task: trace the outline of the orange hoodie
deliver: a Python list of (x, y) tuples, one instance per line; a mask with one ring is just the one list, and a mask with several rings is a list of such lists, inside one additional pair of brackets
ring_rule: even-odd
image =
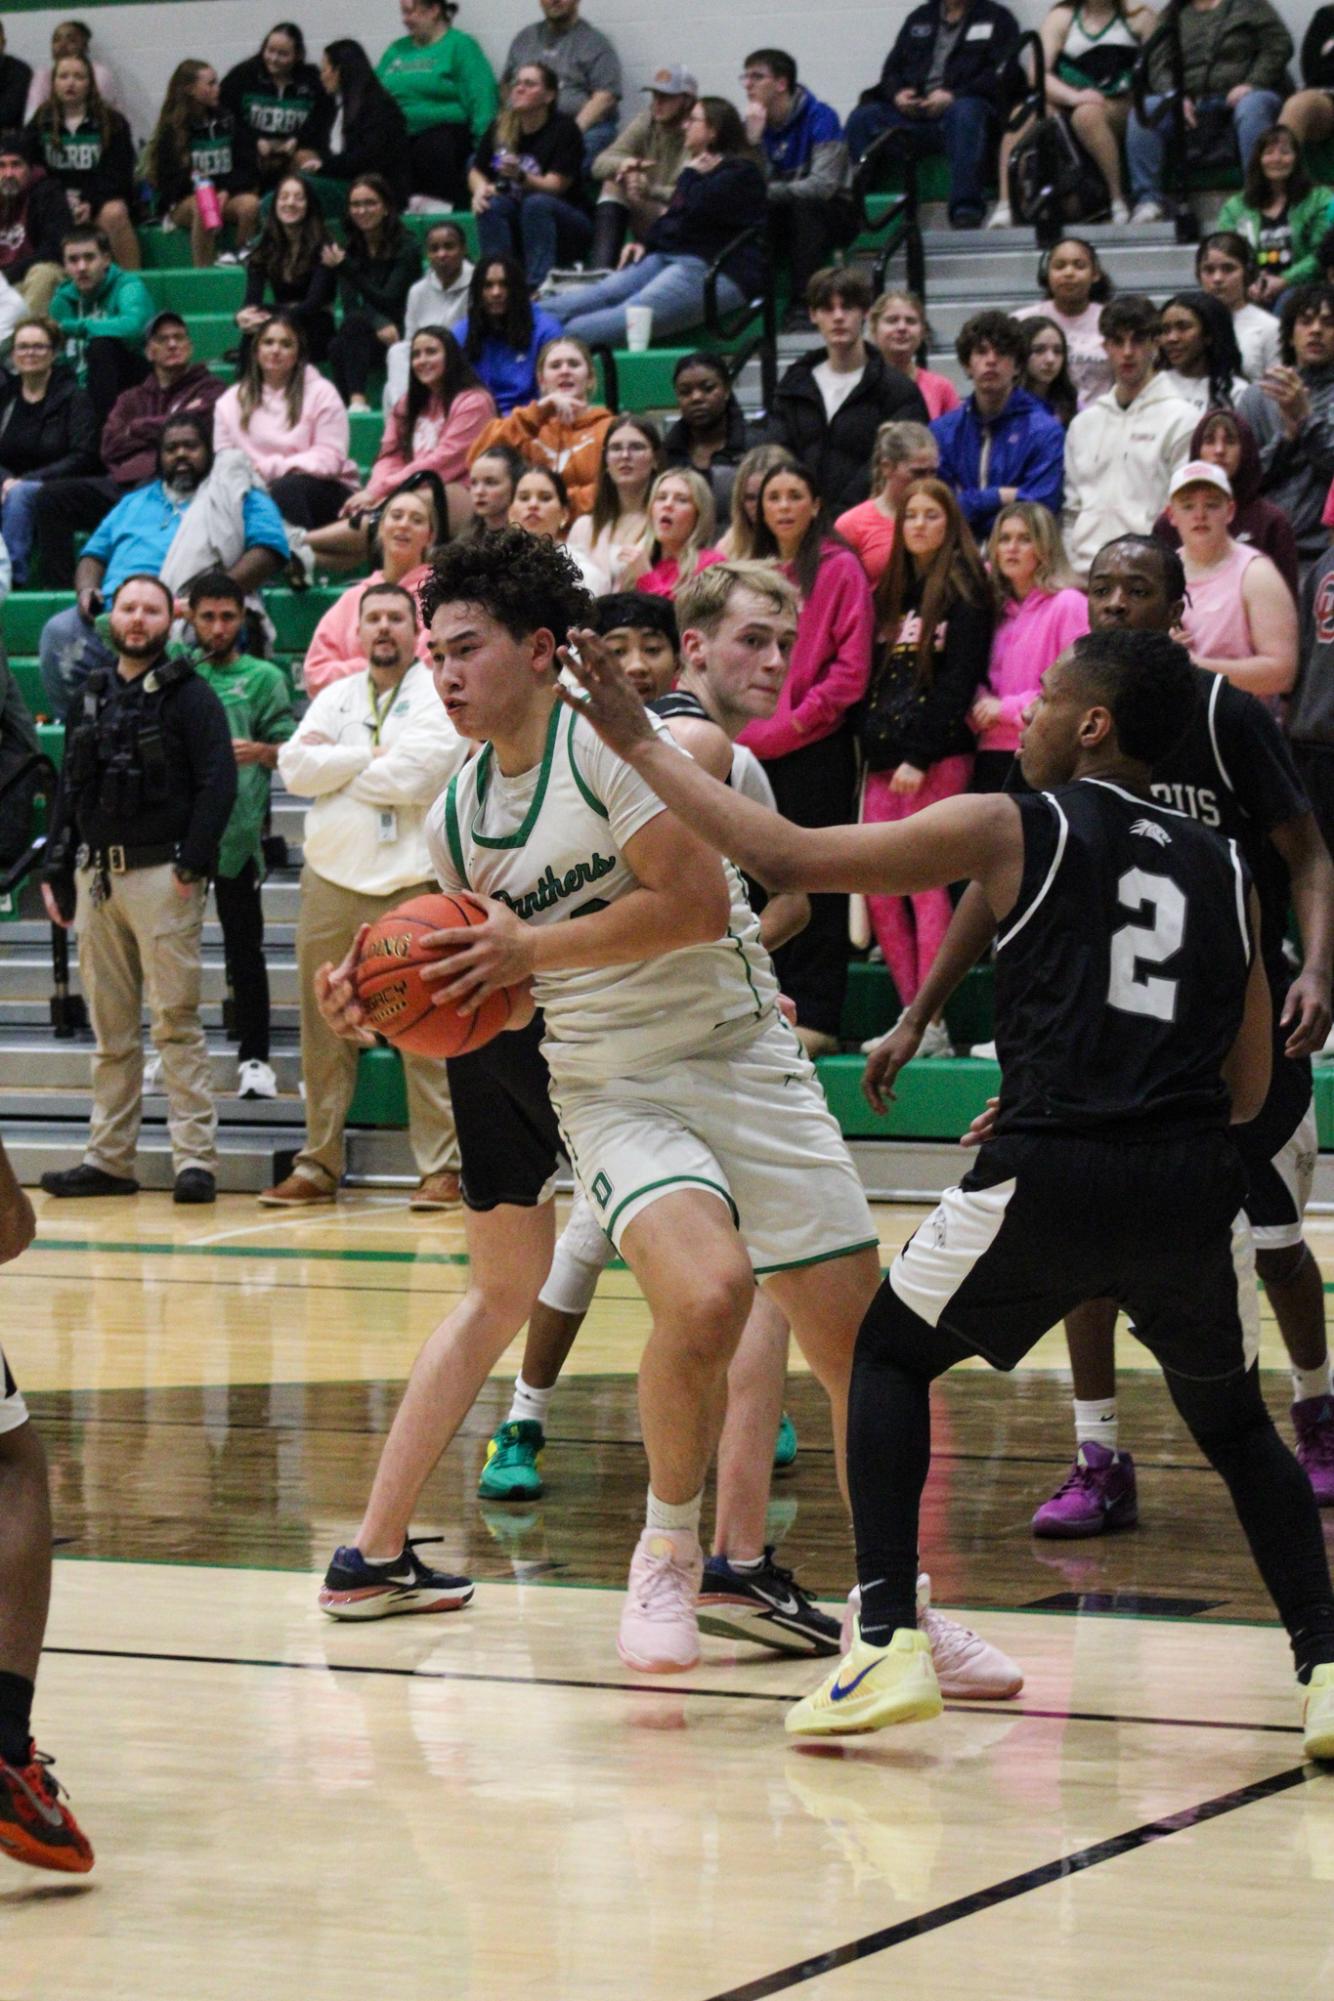
[(596, 492), (604, 436), (614, 417), (604, 406), (589, 405), (570, 423), (555, 416), (543, 416), (540, 401), (517, 407), (486, 426), (469, 450), (468, 464), (496, 443), (512, 446), (531, 464), (559, 470), (565, 481), (574, 515), (590, 512)]

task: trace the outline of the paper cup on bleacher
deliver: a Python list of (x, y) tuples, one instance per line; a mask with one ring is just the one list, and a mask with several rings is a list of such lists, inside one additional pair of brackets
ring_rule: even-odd
[(649, 348), (652, 336), (653, 308), (644, 306), (628, 305), (626, 309), (626, 328), (627, 346), (630, 351), (643, 352)]

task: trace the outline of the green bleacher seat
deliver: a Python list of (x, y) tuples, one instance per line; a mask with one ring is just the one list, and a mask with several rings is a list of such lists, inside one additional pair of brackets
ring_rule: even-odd
[[(847, 990), (840, 1029), (840, 1039), (855, 1046), (884, 1033), (898, 1017), (902, 1008), (892, 978), (883, 963), (867, 961), (849, 964)], [(993, 1038), (993, 973), (989, 963), (974, 968), (961, 984), (946, 1010), (947, 1025), (957, 1046), (965, 1047)]]
[(192, 321), (197, 314), (234, 314), (243, 302), (245, 287), (245, 271), (238, 266), (217, 266), (207, 269), (144, 269), (142, 278), (157, 307), (170, 307)]
[(316, 626), (327, 609), (337, 601), (346, 585), (336, 585), (331, 587), (318, 587), (302, 592), (271, 588), (264, 590), (264, 602), (274, 623), (277, 651), (287, 654), (303, 654)]
[(232, 313), (192, 312), (187, 317), (196, 360), (211, 363), (218, 361), (228, 352), (239, 345), (241, 335)]
[(1318, 1064), (1314, 1068), (1314, 1101), (1317, 1120), (1318, 1146), (1323, 1151), (1334, 1150), (1334, 1065)]
[(73, 592), (19, 591), (11, 593), (0, 612), (0, 628), (7, 651), (11, 657), (37, 654), (42, 630), (47, 620), (57, 612), (66, 609), (75, 602)]
[(820, 1058), (816, 1067), (830, 1107), (845, 1136), (852, 1138), (958, 1139), (985, 1106), (988, 1097), (998, 1094), (1000, 1078), (999, 1064), (973, 1059), (934, 1059), (906, 1064), (895, 1080), (895, 1101), (886, 1117), (878, 1119), (862, 1096), (861, 1081), (865, 1065), (861, 1055)]
[(408, 1121), (406, 1094), (401, 1057), (392, 1047), (362, 1050), (358, 1064), (356, 1090), (347, 1116), (349, 1125), (406, 1128)]
[(356, 411), (350, 412), (350, 450), (359, 465), (368, 466), (374, 460), (380, 444), (384, 421), (379, 409), (375, 408), (366, 412)]
[(38, 724), (37, 731), (39, 749), (50, 758), (58, 770), (62, 766), (65, 738), (65, 729), (62, 724)]
[(41, 678), (39, 663), (35, 657), (11, 657), (8, 662), (11, 673), (29, 711), (35, 717), (45, 712), (47, 705)]

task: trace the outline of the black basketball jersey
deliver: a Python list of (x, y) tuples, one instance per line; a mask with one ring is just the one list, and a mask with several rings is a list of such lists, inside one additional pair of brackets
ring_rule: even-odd
[(1199, 669), (1200, 700), (1185, 739), (1153, 774), (1152, 790), (1157, 799), (1235, 841), (1255, 883), (1261, 909), (1261, 952), (1277, 998), (1285, 994), (1292, 976), (1282, 953), (1290, 900), (1289, 870), (1270, 837), (1273, 827), (1306, 814), (1310, 809), (1286, 741), (1272, 715), (1257, 698), (1207, 670)]
[[(646, 704), (651, 713), (665, 720), (676, 718), (694, 719), (710, 722), (714, 721), (697, 696), (685, 689), (675, 688)], [(762, 913), (769, 899), (769, 893), (761, 884), (743, 872), (742, 877), (752, 909), (758, 914)], [(727, 782), (730, 787), (733, 782), (733, 774), (729, 771)]]
[(1016, 796), (1024, 833), (1024, 869), (1019, 898), (998, 929), (995, 969), (996, 1037), (1003, 1079), (997, 1131), (1094, 1132), (1138, 1140), (1226, 1126), (1231, 1108), (1220, 1070), (1240, 1028), (1251, 949), (1246, 904), (1249, 877), (1234, 842), (1223, 843), (1183, 815), (1105, 780), (1085, 779), (1056, 792)]

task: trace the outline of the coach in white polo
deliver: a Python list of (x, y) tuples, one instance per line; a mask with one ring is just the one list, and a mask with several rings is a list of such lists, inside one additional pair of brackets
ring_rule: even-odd
[[(333, 1203), (344, 1168), (344, 1125), (356, 1084), (358, 1050), (329, 1032), (314, 1002), (314, 975), (322, 962), (340, 962), (360, 926), (410, 898), (438, 891), (425, 842), (426, 811), (466, 759), (468, 746), (453, 729), (436, 694), (430, 669), (415, 658), (418, 624), (416, 602), (401, 586), (369, 584), (361, 596), (358, 635), (369, 672), (332, 682), (315, 697), (296, 735), (281, 748), (277, 766), (287, 791), (313, 799), (306, 818), (297, 941), (302, 1069), (307, 1106), (307, 1135), (289, 1176), (258, 1198), (265, 1205), (300, 1208)], [(421, 1179), (409, 1205), (422, 1211), (459, 1205), (458, 1148), (443, 1061), (404, 1056), (411, 1142)]]

